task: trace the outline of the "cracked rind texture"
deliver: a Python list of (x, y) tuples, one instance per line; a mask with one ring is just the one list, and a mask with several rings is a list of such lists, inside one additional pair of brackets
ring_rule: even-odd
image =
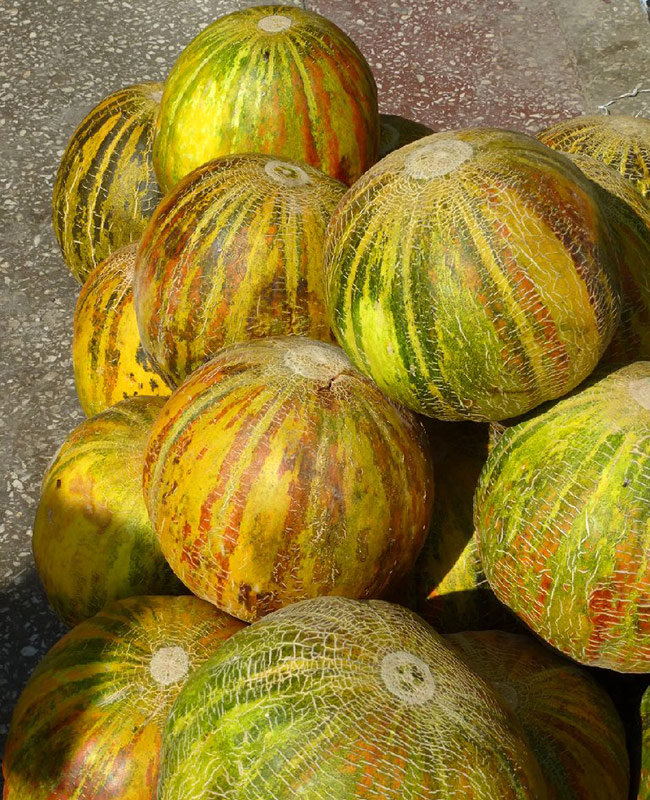
[(571, 390), (593, 370), (612, 337), (619, 317), (619, 298), (611, 236), (599, 205), (596, 187), (566, 158), (524, 134), (494, 129), (474, 129), (435, 134), (391, 153), (357, 181), (335, 210), (327, 230), (325, 246), (326, 298), (335, 335), (357, 368), (371, 376), (390, 397), (423, 414), (449, 420), (467, 419), (490, 421), (516, 416)]
[(551, 148), (569, 153), (578, 153), (590, 156), (610, 166), (630, 181), (643, 196), (650, 195), (650, 118), (603, 114), (592, 116), (583, 116), (563, 121), (539, 133), (537, 138)]
[(149, 518), (142, 494), (142, 471), (146, 444), (153, 424), (164, 403), (164, 398), (139, 397), (129, 399), (84, 422), (71, 432), (57, 453), (44, 476), (40, 499), (34, 523), (33, 546), (34, 560), (49, 601), (57, 615), (69, 625), (73, 625), (97, 613), (106, 603), (119, 598), (145, 594), (180, 594), (187, 592), (165, 561)]
[(390, 402), (373, 383), (356, 371), (339, 347), (299, 337), (254, 340), (226, 348), (179, 387), (166, 404), (153, 427), (145, 461), (144, 482), (147, 506), (167, 561), (192, 592), (234, 615), (249, 621), (303, 598), (332, 594), (353, 597), (375, 597), (410, 568), (422, 546), (430, 518), (433, 495), (433, 473), (426, 433), (414, 415)]
[(300, 335), (332, 341), (325, 303), (323, 272), (323, 246), (325, 230), (331, 214), (345, 192), (345, 186), (311, 166), (262, 154), (248, 154), (217, 158), (187, 176), (160, 204), (141, 240), (137, 256), (134, 280), (135, 310), (144, 349), (170, 385), (177, 385), (220, 348), (242, 340), (269, 336)]
[(158, 800), (201, 800), (217, 796), (234, 800), (290, 800), (300, 795), (315, 800), (425, 800), (462, 797), (468, 800), (547, 799), (546, 787), (537, 762), (524, 742), (522, 729), (488, 684), (472, 672), (436, 632), (409, 610), (385, 602), (319, 597), (280, 610), (232, 637), (188, 682), (176, 701), (165, 726)]
[(218, 156), (237, 153), (258, 152), (305, 162), (349, 185), (377, 160), (379, 133), (377, 93), (374, 77), (362, 54), (346, 34), (326, 18), (305, 9), (282, 5), (247, 8), (222, 17), (200, 33), (181, 54), (166, 80), (154, 145), (154, 164), (161, 186), (168, 190), (192, 170)]
[(601, 204), (613, 232), (621, 293), (621, 319), (613, 338), (601, 360), (601, 364), (622, 364), (650, 358), (650, 201), (642, 196), (626, 179), (612, 168), (590, 156), (577, 153), (568, 155), (587, 177), (596, 183), (603, 190)]
[(89, 418), (132, 396), (169, 396), (171, 390), (152, 366), (142, 348), (134, 307), (132, 287), (137, 247), (137, 243), (132, 243), (110, 255), (90, 273), (79, 294), (75, 309), (72, 354), (75, 383), (81, 407)]
[(163, 84), (151, 83), (130, 86), (109, 95), (88, 114), (73, 134), (60, 163), (54, 187), (53, 200), (53, 225), (65, 262), (76, 279), (82, 284), (89, 274), (103, 259), (122, 246), (139, 239), (162, 195), (154, 174), (152, 153), (155, 121), (159, 108)]
[(4, 800), (84, 800), (91, 797), (106, 800), (155, 800), (163, 727), (168, 711), (186, 679), (208, 659), (229, 636), (242, 629), (243, 624), (196, 597), (178, 597), (137, 597), (115, 602), (65, 635), (41, 660), (20, 697), (13, 714), (3, 768), (5, 780)]
[(580, 663), (626, 672), (650, 672), (650, 572), (647, 557), (650, 535), (650, 362), (636, 362), (595, 381), (539, 414), (505, 429), (493, 449), (481, 475), (475, 499), (475, 519), (484, 571), (497, 596), (543, 639)]
[(576, 800), (582, 798), (593, 800), (627, 800), (630, 778), (624, 728), (610, 697), (587, 672), (529, 636), (497, 631), (468, 631), (447, 636), (446, 641), (457, 649), (463, 660), (499, 693), (520, 721), (531, 747), (552, 789), (552, 796), (558, 800)]

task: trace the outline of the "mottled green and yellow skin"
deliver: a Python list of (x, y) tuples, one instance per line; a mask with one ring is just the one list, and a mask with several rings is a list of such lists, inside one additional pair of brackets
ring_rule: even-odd
[(148, 509), (167, 561), (192, 592), (248, 622), (295, 601), (319, 595), (375, 597), (410, 568), (423, 544), (430, 517), (433, 494), (433, 471), (424, 429), (413, 415), (388, 401), (371, 381), (359, 374), (339, 348), (299, 336), (250, 341), (226, 348), (196, 372), (171, 396), (153, 427), (145, 461), (144, 484)]
[(557, 800), (627, 800), (630, 775), (624, 728), (610, 697), (588, 673), (529, 636), (499, 631), (466, 631), (447, 636), (446, 641), (454, 646), (466, 663), (497, 691), (518, 718), (551, 788), (551, 796)]
[(149, 83), (130, 86), (111, 94), (90, 112), (75, 131), (62, 158), (56, 178), (53, 196), (53, 227), (66, 264), (79, 283), (83, 284), (92, 270), (110, 254), (121, 247), (139, 239), (162, 195), (153, 172), (153, 146), (154, 128), (162, 94), (162, 84)]
[(4, 800), (155, 800), (163, 726), (170, 707), (188, 677), (213, 655), (226, 639), (244, 625), (196, 597), (178, 597), (138, 597), (117, 601), (69, 632), (45, 656), (32, 675), (13, 712), (3, 767), (5, 781)]
[(172, 392), (151, 365), (142, 347), (134, 308), (132, 287), (137, 247), (137, 243), (132, 243), (110, 255), (94, 269), (88, 277), (78, 297), (75, 308), (72, 357), (77, 394), (84, 413), (90, 417), (105, 410), (126, 398), (139, 395), (166, 396)]
[(284, 608), (234, 635), (188, 682), (175, 702), (165, 727), (158, 800), (206, 800), (220, 796), (232, 800), (293, 800), (299, 796), (313, 800), (497, 800), (549, 797), (538, 765), (525, 744), (520, 726), (494, 693), (427, 624), (406, 609), (380, 601), (355, 601), (343, 598), (321, 597)]
[(358, 180), (337, 207), (328, 227), (325, 248), (327, 301), (334, 332), (356, 367), (373, 378), (390, 397), (421, 413), (440, 419), (490, 421), (515, 416), (569, 391), (590, 373), (604, 352), (618, 322), (619, 302), (612, 245), (594, 185), (566, 158), (525, 135), (491, 128), (433, 134), (390, 154)]
[(380, 128), (379, 158), (382, 158), (395, 150), (429, 135), (435, 132), (429, 127), (416, 121), (395, 114), (379, 114)]
[(512, 627), (517, 624), (515, 618), (495, 597), (482, 569), (473, 519), (473, 500), (480, 473), (488, 454), (488, 426), (483, 423), (448, 423), (426, 419), (425, 424), (431, 441), (436, 485), (431, 523), (424, 546), (411, 572), (393, 595), (396, 601), (411, 608), (423, 617), (440, 633), (491, 628)]
[(164, 403), (164, 398), (139, 397), (131, 398), (84, 422), (69, 434), (45, 474), (35, 520), (32, 545), (37, 569), (49, 601), (57, 615), (69, 625), (74, 625), (100, 611), (111, 600), (142, 594), (177, 594), (187, 591), (167, 565), (150, 522), (142, 494), (142, 473), (145, 448), (153, 423)]
[(310, 166), (258, 154), (218, 158), (193, 173), (173, 190), (159, 206), (142, 238), (137, 256), (134, 290), (136, 315), (145, 350), (171, 385), (177, 385), (220, 348), (241, 340), (270, 336), (301, 335), (332, 341), (325, 305), (323, 271), (323, 244), (327, 223), (346, 187)]
[(542, 638), (580, 663), (627, 672), (650, 672), (650, 566), (647, 555), (650, 544), (650, 362), (639, 362), (619, 369), (534, 416), (505, 429), (491, 453), (481, 475), (475, 499), (475, 520), (484, 570), (497, 597), (526, 622)]
[(538, 138), (549, 147), (568, 153), (578, 153), (592, 157), (610, 166), (630, 181), (643, 196), (650, 196), (650, 120), (646, 118), (617, 115), (594, 115), (576, 117), (559, 123), (538, 134)]
[(601, 364), (621, 364), (650, 358), (650, 204), (628, 181), (612, 168), (590, 156), (579, 154), (569, 154), (570, 158), (590, 180), (594, 181), (603, 191), (601, 203), (613, 232), (618, 259), (621, 294), (621, 319), (613, 338), (602, 359)]
[(159, 182), (167, 191), (192, 170), (219, 156), (251, 152), (264, 153), (304, 162), (349, 185), (378, 159), (379, 124), (376, 83), (366, 60), (346, 34), (324, 17), (298, 7), (281, 5), (246, 8), (220, 18), (204, 30), (183, 50), (166, 80), (154, 145), (154, 163)]
[(641, 767), (638, 796), (638, 800), (650, 800), (650, 688), (647, 688), (642, 697), (640, 710), (642, 731), (641, 756)]

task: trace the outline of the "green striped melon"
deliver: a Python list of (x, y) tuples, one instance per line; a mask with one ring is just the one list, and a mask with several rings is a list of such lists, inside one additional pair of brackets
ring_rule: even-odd
[(328, 340), (332, 338), (325, 307), (323, 272), (323, 244), (326, 225), (346, 187), (311, 167), (258, 153), (216, 159), (188, 176), (161, 203), (143, 237), (138, 252), (134, 282), (135, 311), (145, 350), (170, 384), (178, 384), (221, 347), (244, 339), (293, 334)]
[(382, 602), (321, 597), (284, 608), (234, 635), (187, 683), (175, 702), (165, 727), (158, 800), (205, 800), (218, 797), (233, 800), (292, 800), (301, 796), (310, 800), (452, 800), (506, 800), (549, 797), (537, 763), (524, 742), (522, 729), (490, 688), (425, 622), (401, 607)]
[(640, 710), (642, 730), (641, 767), (639, 783), (638, 800), (650, 800), (650, 688), (647, 688), (642, 697)]
[(151, 428), (164, 403), (164, 398), (138, 397), (126, 400), (81, 424), (70, 433), (50, 465), (44, 477), (34, 527), (32, 544), (35, 562), (49, 601), (58, 616), (71, 626), (101, 610), (106, 603), (114, 599), (143, 594), (177, 594), (186, 591), (165, 561), (149, 519), (142, 492), (142, 473), (145, 450)]
[(407, 144), (414, 142), (433, 133), (431, 128), (419, 122), (395, 114), (379, 114), (380, 127), (379, 158), (383, 157)]
[(172, 703), (189, 676), (211, 657), (228, 637), (242, 628), (243, 624), (193, 596), (176, 597), (136, 597), (115, 602), (65, 635), (45, 656), (32, 675), (13, 712), (3, 769), (5, 781), (4, 800), (143, 800), (155, 800), (163, 725)]
[(348, 36), (329, 20), (303, 8), (279, 5), (244, 8), (222, 17), (201, 32), (180, 55), (166, 80), (154, 145), (154, 164), (160, 184), (168, 191), (186, 174), (217, 156), (255, 151), (304, 162), (349, 185), (377, 160), (379, 131), (376, 84), (366, 60)]
[(243, 620), (253, 620), (289, 603), (317, 595), (377, 596), (411, 567), (422, 545), (429, 521), (433, 494), (432, 466), (424, 429), (413, 415), (390, 402), (371, 381), (359, 374), (338, 347), (302, 337), (279, 337), (241, 343), (225, 349), (183, 383), (170, 398), (153, 426), (145, 461), (144, 483), (147, 505), (163, 551), (172, 568), (192, 592)]
[(139, 395), (166, 396), (172, 392), (153, 368), (142, 348), (134, 308), (132, 287), (137, 248), (136, 242), (114, 252), (92, 271), (79, 294), (75, 308), (72, 353), (75, 382), (80, 405), (88, 417), (98, 414), (126, 398)]
[(578, 153), (592, 157), (610, 166), (630, 181), (643, 196), (650, 195), (650, 119), (645, 118), (620, 115), (594, 115), (592, 116), (581, 116), (560, 122), (538, 134), (538, 138), (548, 146), (567, 153)]
[(622, 306), (620, 323), (601, 363), (621, 364), (650, 358), (650, 202), (639, 194), (627, 180), (609, 166), (587, 155), (571, 154), (570, 158), (584, 174), (604, 190), (601, 202), (613, 231), (618, 256)]
[(558, 800), (627, 800), (630, 778), (624, 728), (610, 697), (588, 673), (530, 637), (499, 631), (466, 631), (445, 637), (458, 651), (464, 661), (499, 693), (520, 721), (531, 747), (553, 791), (552, 796)]
[(432, 448), (436, 486), (431, 522), (424, 546), (412, 570), (394, 595), (396, 601), (413, 609), (441, 633), (499, 627), (513, 628), (516, 618), (496, 599), (483, 572), (473, 522), (473, 500), (480, 473), (488, 454), (488, 426), (480, 423), (449, 423), (427, 420), (426, 424)]
[(155, 82), (126, 87), (108, 96), (86, 116), (74, 133), (63, 155), (56, 178), (53, 196), (53, 225), (65, 262), (75, 278), (82, 284), (93, 269), (112, 252), (129, 243), (138, 240), (162, 196), (153, 171), (153, 137), (163, 86)]
[(627, 672), (650, 672), (650, 564), (647, 557), (650, 539), (650, 362), (638, 362), (610, 373), (538, 414), (506, 428), (491, 453), (481, 476), (475, 499), (475, 520), (484, 570), (496, 595), (550, 644), (581, 663)]
[(495, 420), (515, 416), (570, 390), (592, 371), (610, 341), (618, 319), (619, 302), (610, 237), (594, 187), (569, 160), (523, 134), (489, 128), (435, 134), (393, 152), (365, 174), (349, 191), (338, 206), (328, 226), (325, 248), (327, 302), (337, 338), (357, 368), (371, 376), (390, 397), (421, 413), (443, 419)]

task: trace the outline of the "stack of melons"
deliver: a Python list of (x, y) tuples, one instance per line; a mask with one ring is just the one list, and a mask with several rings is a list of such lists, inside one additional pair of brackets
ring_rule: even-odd
[[(631, 780), (624, 730), (609, 696), (587, 670), (595, 665), (622, 672), (650, 672), (650, 364), (650, 264), (650, 206), (647, 201), (650, 123), (597, 119), (534, 137), (490, 128), (433, 132), (422, 124), (379, 113), (374, 78), (360, 51), (335, 24), (297, 6), (247, 7), (213, 22), (180, 54), (165, 83), (130, 86), (106, 98), (78, 127), (62, 159), (54, 192), (54, 226), (66, 263), (82, 285), (74, 316), (74, 373), (81, 405), (89, 419), (69, 434), (45, 475), (34, 531), (34, 557), (52, 608), (73, 628), (43, 659), (16, 706), (5, 761), (6, 798), (156, 798), (160, 800), (320, 798), (626, 800)], [(634, 164), (608, 144), (616, 134), (638, 142)], [(646, 764), (639, 796), (650, 796)], [(612, 156), (625, 178), (602, 162)]]

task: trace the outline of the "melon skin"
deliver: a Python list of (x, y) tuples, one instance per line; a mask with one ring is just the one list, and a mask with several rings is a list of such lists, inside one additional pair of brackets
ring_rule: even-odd
[(611, 227), (618, 256), (618, 269), (621, 291), (621, 319), (613, 338), (601, 360), (601, 365), (620, 365), (650, 358), (650, 244), (650, 203), (622, 176), (612, 168), (590, 156), (577, 153), (568, 155), (585, 175), (603, 190), (601, 203)]
[(646, 559), (650, 538), (650, 362), (636, 362), (596, 380), (543, 411), (505, 429), (491, 453), (481, 475), (475, 498), (475, 518), (483, 567), (495, 594), (537, 634), (562, 652), (581, 663), (626, 672), (650, 672), (650, 571)]
[(76, 389), (82, 409), (88, 417), (95, 415), (129, 397), (140, 395), (151, 396), (168, 396), (172, 391), (153, 368), (142, 348), (134, 307), (132, 287), (137, 248), (137, 243), (132, 243), (110, 255), (90, 273), (79, 295), (75, 306), (72, 353)]
[(139, 239), (162, 195), (153, 171), (153, 143), (155, 124), (162, 94), (162, 84), (146, 83), (129, 86), (113, 93), (101, 101), (78, 126), (66, 148), (57, 173), (53, 195), (53, 227), (66, 264), (79, 283), (83, 284), (92, 270), (112, 252)]
[(220, 18), (200, 33), (182, 52), (166, 80), (154, 146), (154, 164), (160, 184), (167, 191), (191, 171), (214, 158), (228, 154), (258, 152), (304, 162), (349, 185), (378, 159), (379, 121), (375, 80), (365, 59), (351, 39), (333, 23), (318, 14), (297, 7), (279, 5), (242, 9)]
[(374, 379), (391, 398), (424, 415), (450, 420), (492, 421), (515, 416), (571, 390), (593, 370), (613, 335), (619, 316), (619, 297), (611, 236), (593, 184), (566, 158), (525, 135), (491, 128), (433, 134), (390, 154), (357, 181), (337, 207), (328, 226), (325, 249), (327, 303), (336, 337), (356, 367)]
[(650, 119), (620, 115), (586, 115), (563, 121), (539, 133), (538, 138), (545, 144), (554, 149), (568, 153), (576, 153), (592, 157), (616, 170), (632, 184), (639, 193), (645, 197), (650, 195)]
[(145, 457), (144, 486), (148, 511), (168, 563), (192, 592), (239, 618), (251, 621), (290, 603), (317, 595), (378, 596), (407, 572), (421, 549), (429, 522), (433, 497), (433, 470), (426, 434), (416, 417), (387, 400), (373, 383), (356, 371), (340, 348), (303, 337), (277, 337), (241, 343), (225, 349), (176, 389), (153, 426)]
[(457, 649), (463, 660), (498, 692), (520, 721), (528, 741), (557, 800), (627, 800), (630, 780), (629, 762), (623, 725), (608, 694), (587, 672), (529, 636), (499, 631), (461, 631), (446, 637), (446, 641)]
[(106, 603), (115, 599), (144, 594), (179, 594), (187, 591), (165, 561), (149, 518), (142, 493), (142, 473), (146, 444), (154, 421), (164, 404), (164, 398), (135, 396), (84, 422), (70, 433), (57, 453), (45, 474), (34, 524), (32, 544), (35, 563), (49, 601), (56, 614), (67, 624), (72, 626), (100, 611)]
[(332, 337), (325, 305), (323, 271), (323, 242), (327, 223), (346, 187), (308, 165), (260, 154), (220, 157), (190, 174), (160, 204), (141, 240), (137, 256), (134, 283), (135, 309), (144, 349), (170, 385), (177, 385), (219, 349), (240, 340), (281, 335), (302, 335), (331, 341)]
[(243, 624), (194, 596), (127, 598), (112, 604), (65, 635), (43, 658), (24, 689), (13, 712), (3, 767), (5, 783), (4, 800), (85, 800), (90, 797), (105, 800), (155, 800), (164, 720), (175, 698), (188, 676), (209, 658), (228, 637), (242, 628)]
[(188, 682), (174, 704), (165, 726), (159, 800), (195, 800), (226, 796), (235, 800), (285, 800), (303, 795), (311, 800), (382, 798), (396, 800), (547, 798), (546, 787), (538, 766), (525, 745), (520, 727), (490, 689), (427, 624), (405, 609), (385, 602), (319, 597), (280, 610), (233, 636)]

